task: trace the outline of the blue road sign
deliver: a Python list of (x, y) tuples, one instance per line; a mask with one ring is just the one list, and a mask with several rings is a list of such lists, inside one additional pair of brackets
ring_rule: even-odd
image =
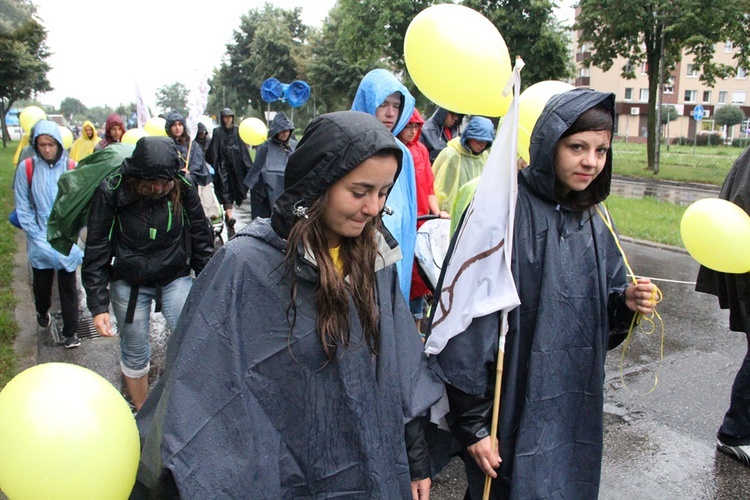
[(701, 121), (704, 116), (705, 112), (703, 106), (700, 105), (696, 105), (693, 111), (693, 116), (696, 121)]

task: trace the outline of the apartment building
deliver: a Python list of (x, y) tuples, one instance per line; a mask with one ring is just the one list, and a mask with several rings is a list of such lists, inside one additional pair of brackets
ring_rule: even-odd
[[(675, 106), (679, 117), (664, 129), (663, 136), (669, 135), (671, 139), (680, 137), (693, 138), (696, 133), (721, 132), (728, 143), (733, 138), (750, 137), (750, 69), (740, 68), (733, 77), (716, 80), (714, 87), (708, 87), (699, 80), (700, 73), (693, 65), (693, 56), (685, 54), (674, 70), (665, 74), (665, 82), (662, 95), (662, 104)], [(628, 60), (619, 57), (608, 72), (594, 66), (587, 68), (582, 63), (590, 54), (590, 47), (578, 42), (579, 33), (574, 31), (573, 46), (575, 51), (576, 73), (575, 85), (593, 88), (600, 91), (610, 91), (616, 93), (616, 136), (630, 142), (645, 142), (647, 133), (648, 103), (648, 81), (645, 63), (636, 70), (636, 79), (623, 79), (620, 72)], [(734, 105), (741, 108), (745, 116), (744, 123), (728, 128), (716, 125), (713, 117), (717, 109), (727, 105)], [(732, 65), (737, 64), (732, 58), (737, 49), (730, 40), (715, 44), (715, 60)], [(704, 118), (698, 123), (693, 117), (693, 111), (698, 104), (704, 108)]]

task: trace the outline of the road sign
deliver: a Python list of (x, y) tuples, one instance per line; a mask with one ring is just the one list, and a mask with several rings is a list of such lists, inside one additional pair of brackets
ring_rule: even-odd
[(693, 118), (697, 121), (699, 121), (703, 119), (705, 112), (704, 108), (700, 105), (696, 105), (693, 111)]

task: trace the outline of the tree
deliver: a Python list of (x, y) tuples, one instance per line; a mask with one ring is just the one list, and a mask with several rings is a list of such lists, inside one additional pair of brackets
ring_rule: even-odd
[(173, 110), (179, 111), (184, 114), (187, 107), (188, 90), (182, 83), (176, 82), (172, 84), (160, 87), (157, 91), (156, 98), (157, 105), (161, 107), (163, 111), (167, 112)]
[(67, 117), (69, 116), (76, 115), (85, 114), (87, 110), (86, 106), (79, 100), (75, 98), (67, 97), (61, 102), (60, 107), (60, 113)]
[[(306, 42), (308, 29), (301, 21), (301, 8), (286, 10), (267, 3), (261, 8), (252, 10), (241, 17), (239, 27), (233, 33), (233, 42), (227, 45), (226, 60), (212, 80), (212, 94), (221, 92), (223, 101), (241, 116), (250, 106), (260, 113), (264, 110), (265, 103), (261, 100), (260, 89), (264, 80), (273, 77), (284, 83), (289, 83), (298, 78), (307, 51)], [(232, 101), (227, 96), (237, 100)]]
[(555, 18), (553, 10), (556, 2), (549, 0), (466, 0), (461, 3), (480, 12), (494, 24), (503, 37), (508, 48), (512, 64), (516, 55), (520, 55), (526, 64), (521, 74), (524, 88), (540, 81), (549, 80), (567, 80), (573, 76), (573, 70), (569, 48), (570, 36)]
[(671, 105), (662, 105), (660, 117), (661, 117), (661, 124), (667, 126), (667, 136), (666, 140), (667, 150), (669, 150), (670, 141), (669, 138), (669, 123), (676, 120), (680, 116), (675, 106), (670, 104)]
[[(716, 110), (714, 114), (714, 120), (716, 124), (723, 126), (729, 129), (735, 125), (742, 123), (745, 118), (743, 111), (738, 106), (727, 105)], [(730, 133), (726, 133), (726, 136), (729, 137)]]
[(27, 0), (0, 0), (0, 123), (3, 133), (3, 145), (6, 146), (7, 128), (5, 121), (6, 103), (9, 109), (16, 100), (30, 98), (33, 93), (53, 90), (46, 75), (50, 68), (49, 64), (45, 61), (49, 54), (46, 45), (46, 30), (34, 17), (36, 8)]
[(750, 0), (736, 0), (729, 2), (718, 2), (706, 0), (630, 0), (626, 2), (618, 0), (579, 0), (580, 12), (573, 28), (580, 31), (579, 43), (591, 43), (591, 56), (583, 62), (588, 66), (594, 65), (608, 71), (618, 56), (628, 60), (621, 70), (623, 78), (635, 78), (635, 69), (646, 63), (649, 85), (648, 119), (648, 169), (655, 170), (658, 139), (656, 117), (657, 96), (664, 72), (679, 62), (684, 54), (693, 54), (693, 65), (701, 72), (700, 80), (712, 87), (716, 79), (731, 76), (737, 69), (714, 61), (715, 42), (732, 40), (740, 47), (735, 57), (738, 66), (750, 68)]

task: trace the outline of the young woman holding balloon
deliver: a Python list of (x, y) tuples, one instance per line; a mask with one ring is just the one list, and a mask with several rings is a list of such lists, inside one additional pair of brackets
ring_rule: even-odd
[(608, 197), (612, 172), (612, 142), (615, 95), (577, 88), (550, 98), (532, 132), (529, 166), (519, 172), (512, 261), (512, 270), (521, 305), (509, 313), (498, 429), (499, 443), (492, 443), (490, 426), (500, 313), (474, 319), (467, 331), (451, 339), (436, 359), (436, 369), (447, 383), (453, 421), (452, 429), (463, 445), (470, 499), (482, 498), (486, 474), (492, 478), (492, 498), (597, 498), (599, 487), (603, 440), (603, 392), (605, 352), (623, 341), (636, 312), (647, 316), (653, 312), (655, 287), (646, 279), (628, 281), (623, 257), (618, 247), (616, 232), (603, 202)]

